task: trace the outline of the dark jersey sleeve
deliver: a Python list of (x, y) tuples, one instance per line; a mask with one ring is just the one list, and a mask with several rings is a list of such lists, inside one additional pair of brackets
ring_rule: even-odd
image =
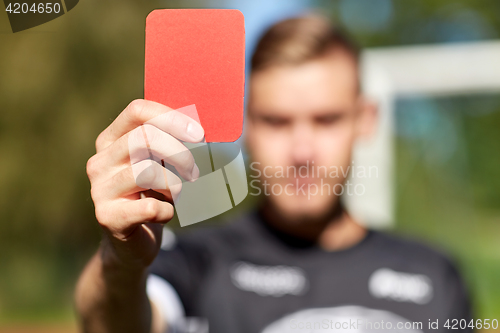
[(168, 250), (161, 250), (156, 258), (150, 267), (150, 273), (158, 276), (166, 280), (175, 289), (183, 304), (187, 316), (194, 316), (193, 312), (195, 307), (197, 296), (207, 270), (209, 257), (208, 253), (203, 242), (198, 242), (179, 236), (174, 246)]

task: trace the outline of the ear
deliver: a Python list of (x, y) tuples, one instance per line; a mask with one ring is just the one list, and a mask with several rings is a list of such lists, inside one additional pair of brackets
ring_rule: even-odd
[(371, 139), (374, 135), (376, 131), (378, 120), (378, 106), (376, 102), (367, 98), (368, 97), (361, 96), (359, 100), (358, 109), (358, 117), (356, 126), (357, 138), (363, 140), (367, 140)]

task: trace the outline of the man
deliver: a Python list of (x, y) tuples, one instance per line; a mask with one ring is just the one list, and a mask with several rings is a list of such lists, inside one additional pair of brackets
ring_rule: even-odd
[[(178, 140), (195, 143), (203, 140), (203, 129), (195, 121), (162, 105), (142, 100), (132, 102), (98, 138), (96, 144), (97, 154), (90, 159), (87, 166), (97, 218), (104, 231), (102, 244), (83, 272), (76, 290), (76, 306), (85, 332), (165, 332), (194, 331), (194, 326), (209, 327), (211, 333), (314, 332), (339, 330), (376, 331), (444, 331), (447, 320), (469, 319), (468, 302), (457, 272), (445, 257), (418, 244), (395, 239), (381, 233), (365, 229), (343, 210), (337, 195), (345, 180), (344, 173), (332, 174), (318, 171), (334, 167), (347, 171), (354, 142), (374, 130), (376, 109), (362, 97), (359, 85), (358, 49), (344, 34), (320, 17), (308, 16), (284, 21), (273, 26), (261, 40), (253, 57), (248, 109), (245, 125), (246, 144), (261, 184), (265, 181), (273, 190), (263, 196), (258, 211), (244, 216), (225, 226), (180, 234), (169, 247), (160, 250), (162, 225), (173, 217), (173, 202), (179, 191), (179, 186), (153, 191), (137, 185), (133, 175), (127, 144), (130, 137), (145, 131), (164, 143), (157, 153), (168, 155), (169, 151), (185, 151)], [(192, 157), (173, 161), (176, 170), (188, 180), (195, 180), (200, 174)], [(166, 115), (167, 122), (161, 129), (143, 124), (160, 115)], [(324, 191), (303, 192), (316, 186)], [(299, 173), (300, 168), (317, 172)]]

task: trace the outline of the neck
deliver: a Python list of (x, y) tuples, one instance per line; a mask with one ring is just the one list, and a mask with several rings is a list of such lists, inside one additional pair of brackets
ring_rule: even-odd
[(357, 223), (344, 209), (339, 203), (334, 209), (323, 217), (317, 218), (292, 219), (280, 212), (269, 204), (265, 204), (262, 208), (262, 213), (266, 219), (267, 223), (279, 231), (294, 237), (317, 243), (320, 247), (326, 251), (336, 251), (346, 249), (355, 245), (365, 238), (367, 232), (366, 228)]

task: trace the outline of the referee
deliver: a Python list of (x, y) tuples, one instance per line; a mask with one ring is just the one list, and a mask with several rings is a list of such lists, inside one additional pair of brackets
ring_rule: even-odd
[[(82, 273), (76, 289), (76, 305), (83, 333), (134, 333), (193, 332), (230, 333), (327, 332), (339, 331), (362, 332), (445, 332), (447, 320), (470, 319), (467, 295), (456, 269), (445, 256), (425, 246), (366, 229), (344, 210), (334, 191), (302, 192), (300, 188), (322, 187), (337, 188), (345, 184), (345, 174), (316, 173), (303, 176), (288, 172), (282, 177), (268, 170), (321, 167), (348, 170), (355, 140), (373, 133), (376, 121), (376, 108), (364, 98), (360, 89), (359, 50), (351, 39), (321, 16), (304, 16), (276, 23), (261, 39), (253, 56), (248, 105), (245, 123), (245, 143), (261, 184), (265, 181), (273, 188), (285, 188), (289, 191), (272, 191), (263, 196), (257, 209), (219, 227), (201, 228), (169, 237), (168, 246), (161, 247), (163, 225), (174, 216), (173, 201), (179, 193), (179, 186), (154, 191), (142, 189), (135, 182), (129, 156), (128, 140), (146, 121), (163, 114), (168, 121), (164, 129), (149, 128), (150, 134), (162, 142), (160, 154), (166, 155), (179, 148), (180, 140), (193, 143), (203, 141), (204, 131), (198, 123), (166, 106), (143, 100), (133, 101), (97, 138), (95, 155), (88, 160), (87, 168), (97, 219), (104, 231), (101, 245)], [(200, 174), (191, 156), (176, 162), (174, 166), (184, 179), (195, 180)]]

